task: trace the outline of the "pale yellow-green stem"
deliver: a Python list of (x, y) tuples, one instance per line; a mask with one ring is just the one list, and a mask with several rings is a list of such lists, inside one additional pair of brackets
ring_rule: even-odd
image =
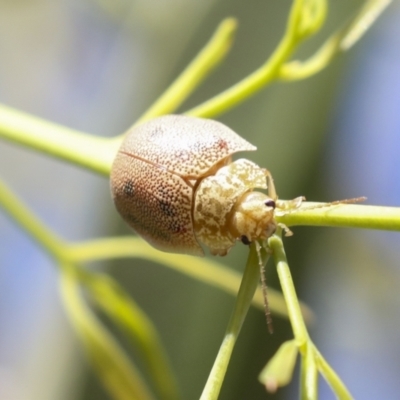
[[(236, 341), (249, 308), (259, 281), (259, 263), (255, 243), (250, 246), (249, 255), (232, 315), (229, 322), (225, 335), (203, 391), (200, 400), (216, 400), (218, 398), (232, 353)], [(267, 261), (264, 253), (264, 263)]]
[(313, 226), (345, 227), (354, 228), (374, 229), (400, 231), (400, 207), (371, 206), (367, 205), (343, 204), (329, 205), (329, 203), (324, 203), (304, 202), (300, 208), (291, 212), (276, 217), (277, 221), (288, 226), (294, 226), (298, 225)]
[(334, 391), (338, 399), (343, 400), (353, 400), (353, 398), (335, 371), (331, 367), (317, 349), (313, 345), (313, 351), (315, 359), (316, 364), (318, 369), (324, 377), (327, 382)]
[(92, 362), (93, 367), (98, 372), (102, 382), (112, 396), (114, 400), (152, 400), (153, 397), (139, 373), (130, 362), (126, 355), (110, 333), (105, 329), (103, 325), (86, 305), (81, 297), (79, 279), (75, 272), (75, 268), (70, 268), (64, 264), (61, 276), (61, 290), (66, 308), (77, 332), (85, 346), (85, 349)]
[(293, 282), (291, 276), (289, 268), (287, 264), (283, 243), (280, 237), (274, 235), (269, 239), (268, 244), (272, 251), (272, 253), (277, 270), (282, 290), (287, 304), (289, 316), (295, 338), (299, 347), (300, 351), (304, 351), (304, 345), (309, 338), (306, 326), (303, 318)]
[(276, 265), (280, 282), (287, 304), (291, 325), (298, 348), (302, 356), (301, 387), (302, 398), (311, 400), (316, 398), (317, 394), (317, 380), (315, 368), (319, 370), (332, 388), (338, 398), (348, 400), (352, 399), (351, 395), (336, 373), (332, 369), (315, 347), (310, 338), (303, 318), (302, 317), (298, 300), (287, 261), (281, 237), (276, 234), (269, 239), (268, 244), (271, 250), (274, 261)]
[[(233, 295), (237, 294), (239, 288), (242, 275), (218, 262), (214, 259), (201, 258), (160, 252), (152, 247), (140, 238), (131, 236), (125, 237), (118, 237), (98, 239), (70, 245), (69, 250), (70, 257), (78, 262), (83, 262), (124, 258), (146, 259), (152, 261), (195, 279), (218, 288)], [(268, 293), (271, 311), (276, 315), (287, 317), (287, 309), (283, 296), (279, 291), (269, 288)], [(253, 305), (258, 307), (259, 309), (264, 310), (263, 294), (259, 286), (253, 299)], [(308, 322), (313, 321), (314, 317), (312, 311), (304, 304), (300, 304), (304, 318)]]
[(306, 350), (304, 355), (301, 360), (300, 395), (300, 399), (309, 400), (318, 400), (318, 372), (314, 356), (313, 347), (309, 341), (306, 346)]
[[(306, 38), (307, 33), (303, 32), (303, 36), (298, 30), (303, 18), (303, 7), (308, 7), (303, 0), (295, 0), (292, 6), (285, 34), (278, 45), (276, 49), (266, 63), (242, 80), (226, 90), (212, 98), (188, 111), (184, 113), (188, 115), (207, 118), (214, 117), (223, 113), (250, 97), (260, 90), (279, 75), (280, 68), (289, 57), (297, 46)], [(320, 27), (325, 17), (324, 9), (320, 9), (316, 14), (317, 21), (314, 21), (316, 31)]]
[(66, 161), (104, 175), (108, 175), (119, 144), (113, 139), (99, 137), (62, 126), (11, 108), (4, 105), (0, 105), (0, 137), (9, 141)]
[(237, 21), (233, 18), (226, 18), (220, 25), (209, 42), (170, 86), (144, 114), (139, 119), (136, 123), (139, 123), (161, 115), (168, 114), (175, 111), (212, 71), (216, 67), (222, 62), (230, 49), (233, 41), (233, 36), (237, 28)]
[(57, 260), (65, 260), (65, 250), (63, 241), (53, 232), (44, 225), (17, 197), (0, 178), (0, 207), (30, 236), (49, 254)]

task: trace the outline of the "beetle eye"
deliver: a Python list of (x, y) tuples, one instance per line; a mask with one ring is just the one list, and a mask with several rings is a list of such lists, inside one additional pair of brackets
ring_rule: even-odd
[(246, 235), (242, 235), (241, 238), (242, 243), (245, 245), (250, 245), (251, 243), (247, 236)]
[(264, 204), (267, 206), (272, 208), (275, 209), (276, 205), (275, 201), (271, 200), (267, 200)]

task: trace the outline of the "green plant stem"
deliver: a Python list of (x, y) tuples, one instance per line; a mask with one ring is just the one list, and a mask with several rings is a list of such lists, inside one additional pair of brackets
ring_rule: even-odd
[(293, 44), (291, 38), (285, 36), (276, 50), (268, 62), (241, 81), (232, 86), (214, 97), (199, 105), (185, 112), (186, 115), (197, 116), (197, 117), (210, 118), (220, 115), (247, 99), (260, 90), (275, 77), (278, 73), (280, 65), (289, 57), (293, 49)]
[[(272, 251), (273, 258), (276, 265), (280, 282), (287, 304), (289, 315), (296, 342), (303, 359), (301, 378), (301, 392), (304, 399), (311, 399), (315, 398), (317, 392), (315, 370), (315, 366), (321, 372), (340, 400), (351, 400), (352, 398), (348, 390), (337, 375), (314, 346), (310, 338), (300, 311), (299, 304), (287, 261), (282, 240), (276, 233), (269, 239), (268, 244)], [(310, 361), (310, 357), (314, 357), (314, 361)]]
[(328, 8), (328, 0), (312, 0), (310, 1), (303, 1), (302, 4), (303, 9), (302, 12), (302, 20), (299, 26), (299, 33), (303, 36), (308, 37), (313, 35), (317, 33), (325, 22)]
[(95, 369), (98, 373), (103, 383), (115, 400), (151, 400), (153, 397), (147, 388), (139, 372), (135, 369), (118, 344), (84, 302), (79, 292), (79, 279), (73, 266), (66, 264), (62, 267), (61, 281), (61, 285), (64, 302), (70, 317), (82, 341)]
[(222, 343), (207, 381), (201, 396), (200, 400), (217, 400), (219, 395), (226, 372), (234, 346), (249, 308), (259, 281), (259, 269), (257, 253), (254, 242), (250, 247), (249, 255), (236, 301), (233, 312), (231, 317)]
[(315, 54), (305, 61), (302, 62), (295, 60), (282, 65), (279, 72), (279, 79), (287, 81), (304, 79), (316, 74), (325, 68), (337, 54), (340, 47), (341, 35), (338, 34), (331, 37), (324, 44)]
[(44, 153), (54, 157), (59, 158), (101, 174), (108, 175), (117, 150), (119, 146), (119, 142), (114, 139), (97, 137), (53, 123), (11, 108), (4, 105), (0, 105), (0, 137), (9, 140), (9, 141)]
[(263, 88), (268, 83), (278, 76), (280, 68), (289, 57), (302, 39), (297, 35), (298, 21), (301, 17), (301, 12), (303, 5), (303, 0), (295, 0), (291, 10), (288, 23), (285, 34), (274, 52), (265, 64), (242, 80), (226, 90), (205, 102), (186, 112), (184, 114), (194, 116), (207, 118), (214, 117), (221, 114), (237, 105)]
[(335, 393), (338, 399), (343, 400), (353, 400), (353, 398), (348, 390), (334, 370), (330, 366), (319, 351), (313, 346), (314, 357), (318, 369), (324, 377), (332, 389)]
[(136, 123), (139, 123), (161, 115), (168, 114), (176, 110), (182, 103), (200, 84), (212, 71), (212, 70), (222, 62), (230, 49), (233, 41), (233, 36), (237, 28), (237, 21), (233, 18), (228, 18), (221, 22), (216, 32), (207, 44), (196, 57), (180, 75), (158, 99), (139, 119)]
[(64, 244), (60, 238), (43, 224), (19, 199), (0, 179), (0, 205), (11, 218), (29, 235), (47, 252), (59, 261), (65, 259), (65, 253)]
[(156, 329), (151, 321), (144, 312), (116, 281), (104, 274), (85, 271), (85, 276), (83, 276), (80, 271), (77, 275), (81, 284), (85, 286), (93, 303), (105, 313), (114, 324), (120, 328), (132, 345), (138, 349), (159, 394), (161, 399), (176, 400), (180, 398), (177, 382), (175, 381), (170, 364)]
[(357, 228), (387, 230), (400, 231), (400, 207), (390, 207), (346, 204), (330, 205), (327, 203), (321, 203), (305, 202), (300, 209), (276, 217), (277, 221), (288, 226), (302, 225)]
[[(71, 258), (77, 262), (83, 262), (123, 258), (141, 258), (155, 262), (197, 280), (213, 286), (233, 295), (237, 294), (239, 288), (242, 275), (211, 259), (207, 259), (188, 256), (165, 253), (156, 250), (138, 237), (118, 237), (98, 239), (70, 245), (68, 252)], [(271, 310), (274, 314), (287, 317), (287, 310), (285, 301), (281, 293), (269, 287), (268, 294)], [(252, 301), (253, 305), (264, 311), (264, 304), (262, 292), (259, 286)], [(302, 303), (301, 308), (305, 320), (310, 323), (314, 320), (314, 316), (311, 310), (306, 305)]]
[(346, 51), (358, 41), (378, 17), (388, 6), (392, 0), (367, 0), (358, 12), (356, 16), (349, 21), (344, 27), (340, 29), (329, 38), (325, 42), (317, 52), (307, 60), (302, 62), (295, 60), (282, 65), (279, 72), (279, 78), (286, 81), (304, 79), (316, 74), (327, 66), (335, 56), (344, 51)]
[(376, 20), (383, 12), (392, 2), (392, 0), (366, 0), (355, 17), (350, 23), (346, 30), (346, 34), (345, 34), (341, 43), (341, 49), (346, 51), (350, 48), (360, 39)]
[(278, 274), (283, 293), (287, 303), (288, 311), (294, 335), (300, 351), (304, 354), (305, 348), (305, 344), (309, 339), (309, 337), (305, 323), (303, 318), (293, 282), (285, 253), (282, 240), (278, 235), (274, 235), (269, 239), (268, 244), (271, 249)]
[(314, 356), (313, 347), (311, 343), (309, 342), (306, 349), (305, 355), (302, 359), (301, 366), (301, 376), (300, 399), (305, 400), (318, 400), (318, 372)]

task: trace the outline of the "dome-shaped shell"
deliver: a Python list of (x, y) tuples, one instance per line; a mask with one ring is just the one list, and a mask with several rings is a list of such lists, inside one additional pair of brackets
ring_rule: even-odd
[(131, 129), (121, 147), (120, 151), (164, 167), (175, 174), (185, 177), (195, 178), (203, 176), (216, 163), (236, 152), (256, 150), (256, 148), (222, 123), (212, 120), (179, 115), (167, 115), (153, 119)]
[(184, 116), (170, 115), (157, 118), (132, 128), (127, 134), (114, 161), (111, 172), (111, 187), (116, 207), (127, 223), (153, 246), (163, 251), (196, 255), (203, 255), (203, 251), (196, 238), (193, 225), (193, 181), (209, 174), (210, 169), (237, 151), (255, 150), (256, 147), (247, 142), (226, 126), (216, 121)]

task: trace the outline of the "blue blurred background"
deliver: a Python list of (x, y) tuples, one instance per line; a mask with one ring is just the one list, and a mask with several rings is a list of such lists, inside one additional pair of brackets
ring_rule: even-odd
[[(185, 109), (221, 91), (259, 66), (273, 50), (282, 34), (291, 1), (272, 0), (210, 0), (199, 2), (176, 0), (161, 2), (150, 0), (62, 0), (4, 1), (0, 1), (0, 102), (30, 113), (96, 135), (113, 135), (123, 132), (149, 106), (206, 42), (222, 18), (236, 15), (240, 23), (235, 45), (226, 62), (187, 103)], [(248, 157), (272, 171), (281, 199), (305, 195), (309, 200), (326, 201), (365, 195), (369, 204), (400, 205), (400, 78), (400, 7), (397, 1), (351, 52), (335, 60), (328, 69), (308, 80), (290, 84), (275, 84), (220, 119), (257, 146), (259, 151)], [(312, 337), (357, 399), (395, 398), (400, 391), (400, 351), (399, 234), (341, 229), (295, 228), (293, 237), (286, 240), (288, 256), (300, 297), (314, 309), (317, 319), (311, 330)], [(48, 258), (4, 214), (0, 212), (0, 400), (108, 399), (87, 365), (60, 303), (57, 272)], [(179, 379), (184, 399), (198, 398), (218, 348), (233, 304), (232, 297), (149, 263), (131, 261), (106, 267), (128, 290), (153, 319), (162, 336)], [(121, 231), (128, 232), (112, 207), (107, 180), (80, 169), (0, 141), (0, 170), (2, 178), (51, 228), (70, 241), (103, 236)], [(268, 336), (262, 312), (251, 310), (233, 357), (220, 399), (296, 398), (297, 382), (275, 395), (267, 396), (256, 380), (257, 374), (282, 341), (292, 337), (288, 322), (275, 318), (275, 335)], [(353, 14), (362, 1), (332, 0), (328, 23), (324, 31), (297, 55), (305, 58), (333, 30)], [(246, 258), (246, 249), (239, 245), (222, 261), (241, 272)], [(334, 398), (325, 384), (321, 383), (321, 400)], [(267, 278), (272, 286), (278, 284), (272, 264)]]

